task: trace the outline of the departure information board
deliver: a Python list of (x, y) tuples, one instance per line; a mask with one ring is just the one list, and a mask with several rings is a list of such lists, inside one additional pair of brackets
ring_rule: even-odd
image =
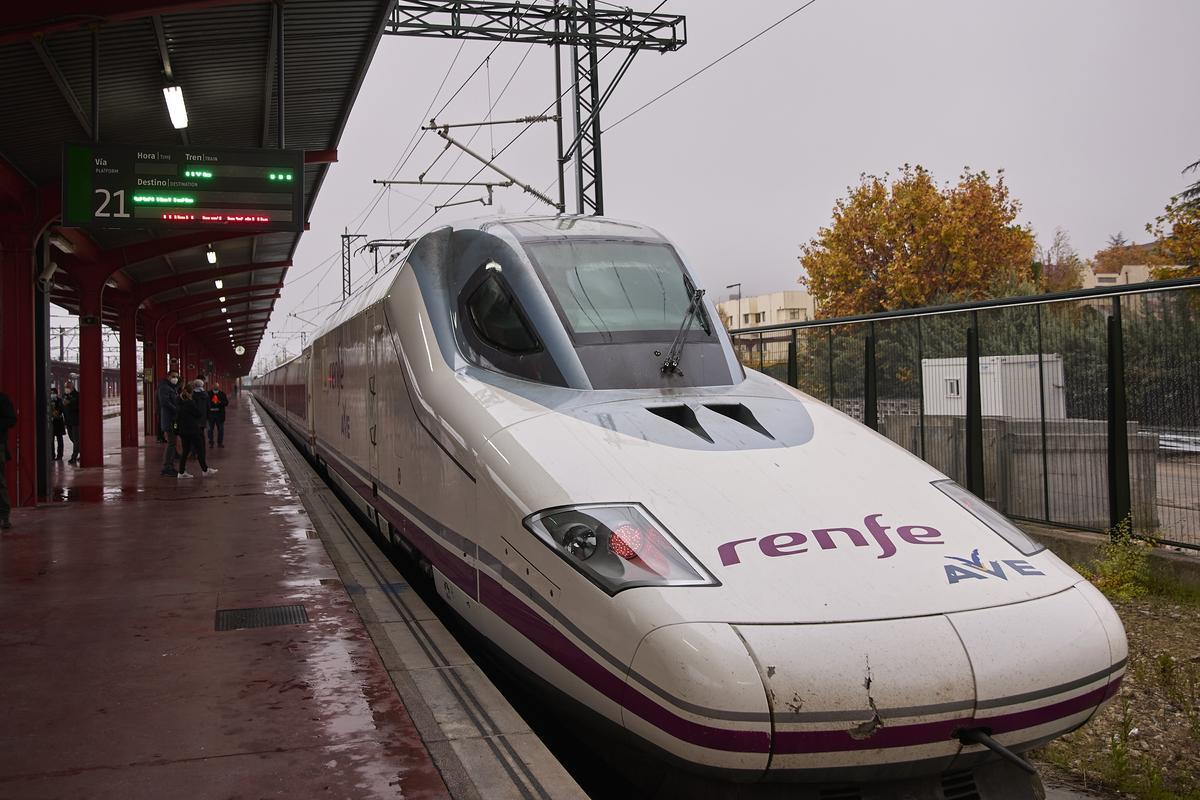
[(86, 228), (189, 229), (225, 229), (236, 227), (267, 231), (302, 231), (304, 222), (303, 152), (294, 150), (242, 150), (196, 147), (145, 147), (99, 144), (65, 144), (63, 158), (63, 225)]

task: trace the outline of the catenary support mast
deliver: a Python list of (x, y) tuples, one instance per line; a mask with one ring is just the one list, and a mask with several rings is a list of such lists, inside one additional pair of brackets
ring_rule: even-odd
[[(482, 0), (398, 0), (385, 26), (385, 32), (392, 35), (532, 43), (571, 47), (574, 134), (564, 152), (560, 135), (559, 164), (574, 160), (576, 183), (576, 209), (579, 214), (604, 214), (600, 112), (637, 51), (671, 52), (686, 44), (686, 20), (682, 15), (637, 12), (627, 9), (598, 9), (594, 0), (573, 0), (557, 3), (528, 4)], [(608, 87), (602, 91), (599, 70), (599, 49), (618, 49), (628, 51), (626, 59)]]

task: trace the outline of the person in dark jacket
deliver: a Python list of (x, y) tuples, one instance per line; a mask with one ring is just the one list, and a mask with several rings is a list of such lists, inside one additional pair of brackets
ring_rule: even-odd
[(10, 428), (14, 426), (17, 420), (15, 410), (7, 394), (0, 390), (0, 529), (11, 529), (10, 515), (11, 509), (7, 488), (6, 465), (10, 457), (8, 449), (8, 435)]
[(51, 426), (52, 441), (50, 450), (52, 460), (61, 461), (63, 457), (64, 443), (64, 436), (66, 432), (66, 427), (64, 419), (62, 402), (56, 387), (51, 387), (49, 394), (49, 414)]
[(179, 372), (172, 371), (160, 381), (157, 391), (157, 399), (159, 407), (159, 426), (166, 443), (164, 451), (163, 462), (160, 474), (164, 476), (177, 477), (176, 461), (177, 455), (176, 448), (177, 432), (176, 425), (179, 403)]
[(205, 421), (204, 395), (193, 393), (191, 385), (185, 385), (179, 396), (177, 425), (182, 444), (178, 475), (180, 479), (193, 477), (186, 471), (186, 465), (189, 455), (194, 454), (204, 476), (215, 474), (218, 470), (207, 465), (203, 433)]
[(71, 381), (65, 381), (62, 399), (63, 418), (67, 434), (72, 443), (72, 453), (67, 463), (77, 465), (79, 457), (79, 440), (80, 402), (79, 395)]
[(216, 432), (216, 447), (223, 448), (224, 429), (226, 414), (226, 409), (229, 404), (227, 396), (220, 388), (219, 383), (214, 382), (212, 389), (206, 392), (207, 402), (207, 438), (209, 447), (214, 446), (214, 428)]

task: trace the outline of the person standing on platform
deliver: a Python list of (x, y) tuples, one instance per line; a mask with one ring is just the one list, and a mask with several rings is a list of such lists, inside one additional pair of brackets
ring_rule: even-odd
[(204, 476), (215, 474), (218, 470), (207, 465), (203, 433), (205, 421), (204, 394), (193, 392), (192, 385), (185, 385), (179, 397), (178, 424), (179, 436), (183, 440), (178, 473), (178, 479), (193, 477), (186, 470), (186, 465), (189, 455), (194, 454)]
[[(151, 401), (154, 405), (156, 414), (155, 417), (156, 423), (155, 437), (157, 442), (161, 444), (165, 444), (167, 440), (162, 424), (162, 411), (157, 389)], [(161, 388), (162, 380), (159, 385)]]
[(67, 434), (72, 443), (72, 453), (68, 463), (77, 465), (79, 457), (79, 422), (80, 418), (79, 403), (79, 395), (71, 381), (65, 381), (62, 399), (61, 398), (63, 418)]
[(216, 432), (216, 447), (223, 448), (224, 429), (226, 413), (226, 409), (229, 403), (227, 396), (220, 388), (219, 383), (214, 382), (212, 390), (207, 392), (207, 438), (209, 447), (214, 447), (214, 428)]
[(52, 440), (51, 445), (51, 459), (55, 461), (61, 461), (63, 457), (64, 443), (64, 436), (66, 432), (66, 427), (64, 419), (62, 401), (59, 396), (57, 388), (51, 386), (49, 394), (49, 415), (51, 423)]
[(161, 380), (157, 392), (157, 399), (159, 407), (159, 426), (166, 442), (160, 475), (175, 477), (179, 474), (176, 468), (176, 451), (177, 429), (176, 425), (179, 405), (179, 394), (178, 385), (180, 377), (178, 371), (172, 371)]
[(11, 529), (10, 515), (11, 509), (7, 488), (6, 465), (10, 457), (8, 449), (8, 431), (17, 423), (16, 412), (7, 394), (0, 390), (0, 529)]

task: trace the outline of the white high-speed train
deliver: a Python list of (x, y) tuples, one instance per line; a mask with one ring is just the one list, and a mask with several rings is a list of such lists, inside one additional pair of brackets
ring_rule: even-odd
[(789, 783), (792, 798), (835, 782), (903, 781), (913, 797), (948, 797), (945, 780), (976, 782), (979, 797), (1030, 796), (1016, 755), (1084, 724), (1117, 690), (1126, 666), (1126, 633), (1108, 601), (1073, 570), (967, 491), (887, 439), (799, 391), (743, 367), (678, 249), (653, 229), (601, 217), (491, 219), (434, 229), (405, 252), (398, 266), (344, 306), (300, 356), (256, 380), (255, 394), (384, 530), (430, 564), (439, 593), (466, 622), (550, 689), (580, 705), (649, 752), (688, 770), (744, 782)]

